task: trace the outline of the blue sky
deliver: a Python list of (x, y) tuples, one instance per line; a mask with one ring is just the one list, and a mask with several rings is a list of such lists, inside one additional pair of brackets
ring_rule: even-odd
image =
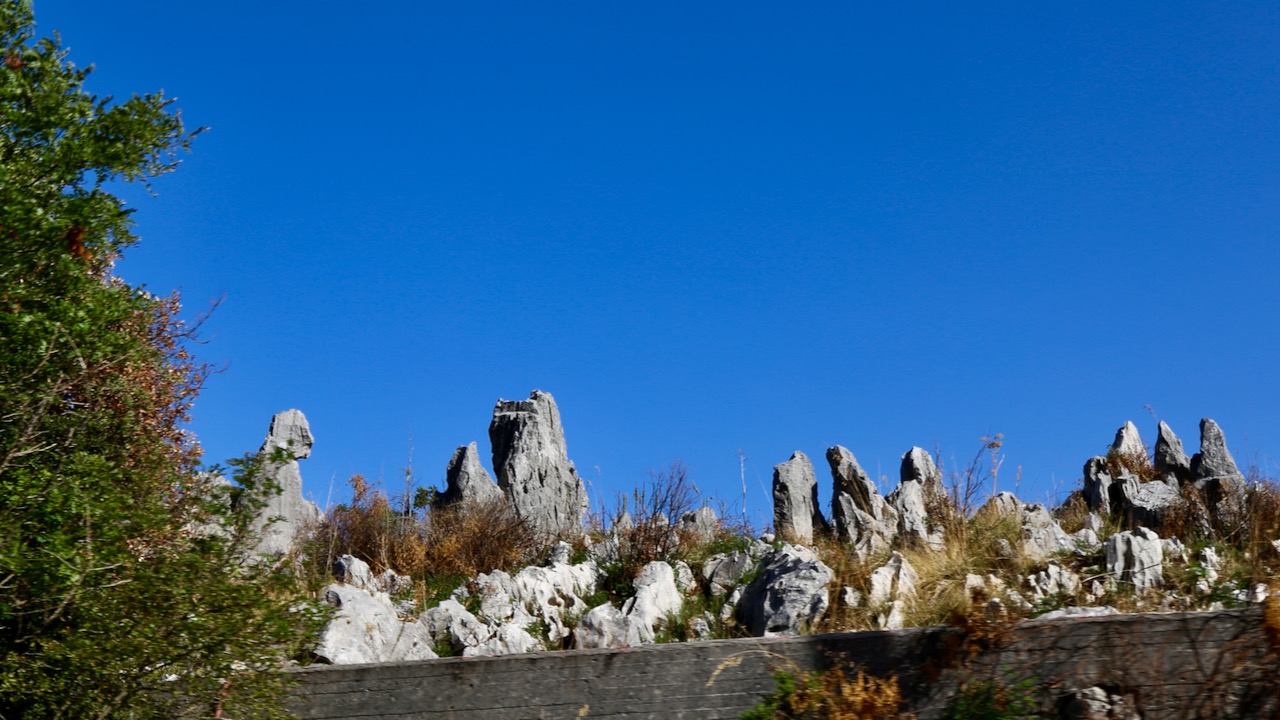
[(704, 494), (740, 507), (739, 448), (746, 456), (748, 514), (765, 523), (772, 466), (800, 448), (817, 462), (824, 502), (830, 495), (824, 448), (845, 444), (871, 473), (896, 480), (899, 456), (913, 445), (939, 450), (948, 466), (967, 464), (985, 434), (1004, 433), (1003, 490), (1022, 466), (1020, 496), (1037, 501), (1075, 488), (1085, 459), (1104, 451), (1118, 425), (1132, 418), (1153, 443), (1156, 416), (1171, 423), (1194, 452), (1200, 417), (1218, 419), (1239, 462), (1280, 475), (1280, 384), (1277, 380), (1280, 236), (1280, 5), (1273, 3), (814, 3), (798, 9), (759, 3), (272, 3), (35, 2), (41, 31), (60, 30), (75, 62), (96, 64), (91, 90), (119, 96), (164, 89), (191, 125), (209, 125), (178, 172), (155, 183), (156, 199), (129, 189), (142, 238), (119, 272), (157, 292), (179, 288), (193, 313), (222, 297), (198, 354), (225, 370), (210, 380), (195, 409), (194, 426), (213, 461), (257, 448), (272, 413), (295, 406), (306, 413), (319, 440), (302, 473), (317, 502), (342, 499), (345, 478), (359, 472), (398, 489), (410, 454), (418, 483), (440, 483), (453, 448), (477, 440), (485, 457), (493, 402), (545, 389), (558, 399), (572, 459), (602, 501), (680, 458)]

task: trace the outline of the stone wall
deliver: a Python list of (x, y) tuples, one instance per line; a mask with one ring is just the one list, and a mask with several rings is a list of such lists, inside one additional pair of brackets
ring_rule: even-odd
[(936, 719), (962, 682), (1031, 680), (1043, 710), (1052, 710), (1075, 690), (1098, 686), (1131, 698), (1146, 719), (1189, 718), (1274, 717), (1278, 686), (1277, 663), (1263, 631), (1260, 608), (1212, 613), (1140, 614), (1027, 622), (965, 633), (950, 627), (776, 638), (758, 638), (481, 658), (451, 658), (413, 663), (315, 667), (300, 671), (294, 709), (306, 720), (359, 717), (365, 720), (567, 718), (736, 718), (773, 688), (771, 670), (788, 663), (803, 669), (853, 662), (877, 675), (896, 674), (910, 709), (922, 720)]

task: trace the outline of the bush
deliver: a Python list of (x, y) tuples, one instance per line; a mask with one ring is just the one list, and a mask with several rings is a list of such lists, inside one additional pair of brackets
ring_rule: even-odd
[(775, 690), (763, 700), (761, 704), (740, 716), (745, 720), (889, 720), (896, 718), (906, 720), (913, 716), (901, 714), (902, 700), (896, 677), (880, 678), (866, 674), (860, 668), (850, 677), (841, 667), (837, 666), (825, 671), (798, 672), (795, 668), (774, 672)]
[[(315, 618), (310, 612), (290, 612), (296, 596), (290, 579), (269, 565), (244, 561), (253, 545), (246, 518), (254, 503), (222, 504), (208, 475), (197, 472), (200, 447), (182, 427), (206, 372), (185, 350), (194, 330), (178, 319), (178, 298), (159, 298), (112, 275), (112, 264), (135, 239), (129, 210), (105, 188), (114, 182), (146, 181), (172, 169), (191, 138), (168, 101), (156, 93), (114, 104), (83, 91), (87, 71), (73, 66), (55, 38), (35, 40), (30, 2), (0, 2), (0, 303), (0, 540), (0, 718), (168, 718), (219, 715), (282, 717), (283, 677), (278, 672)], [(256, 465), (243, 465), (236, 495), (261, 485)]]

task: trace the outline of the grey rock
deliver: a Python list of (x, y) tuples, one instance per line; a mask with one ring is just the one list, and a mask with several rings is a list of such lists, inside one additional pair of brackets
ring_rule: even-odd
[(900, 482), (910, 481), (920, 483), (923, 489), (926, 502), (931, 503), (946, 499), (947, 494), (942, 481), (942, 473), (937, 468), (931, 455), (921, 447), (914, 447), (902, 456), (900, 471)]
[(930, 519), (928, 512), (929, 506), (928, 497), (930, 492), (940, 492), (941, 485), (940, 476), (927, 452), (919, 448), (914, 448), (903, 456), (901, 479), (896, 489), (888, 496), (887, 501), (897, 513), (897, 543), (907, 547), (925, 547), (939, 550), (943, 544), (942, 528)]
[(1033, 596), (1038, 600), (1060, 595), (1075, 596), (1081, 589), (1080, 577), (1070, 570), (1051, 563), (1043, 570), (1028, 577), (1028, 583), (1031, 588)]
[(1114, 534), (1105, 541), (1105, 569), (1118, 581), (1131, 583), (1139, 593), (1162, 585), (1163, 546), (1158, 535), (1147, 527)]
[(818, 559), (813, 551), (803, 547), (787, 544), (780, 549), (771, 551), (760, 560), (758, 576), (745, 588), (737, 605), (739, 619), (751, 635), (759, 637), (797, 634), (814, 625), (825, 613), (829, 605), (827, 586), (834, 577), (833, 571)]
[(1170, 485), (1160, 481), (1142, 483), (1133, 475), (1125, 475), (1122, 482), (1113, 486), (1113, 495), (1119, 494), (1119, 506), (1123, 509), (1123, 513), (1130, 523), (1156, 528), (1162, 527), (1165, 519), (1170, 511), (1182, 503), (1181, 493)]
[(358, 588), (370, 590), (381, 590), (375, 580), (371, 569), (367, 563), (349, 554), (343, 554), (334, 560), (332, 570), (335, 580)]
[(717, 554), (710, 557), (703, 564), (702, 575), (708, 586), (711, 595), (717, 597), (728, 593), (737, 586), (742, 577), (755, 566), (755, 558), (746, 552), (740, 551), (735, 551), (727, 554)]
[(715, 512), (712, 508), (704, 506), (697, 510), (684, 513), (678, 523), (679, 534), (691, 540), (697, 544), (709, 543), (715, 539), (720, 530), (720, 522)]
[(1223, 432), (1213, 420), (1206, 418), (1201, 421), (1201, 438), (1200, 451), (1190, 461), (1195, 486), (1202, 494), (1208, 506), (1208, 511), (1214, 521), (1221, 526), (1232, 526), (1244, 521), (1246, 489), (1245, 479), (1227, 448)]
[(448, 642), (456, 653), (465, 654), (469, 648), (475, 648), (489, 641), (493, 634), (493, 628), (480, 620), (455, 599), (449, 598), (423, 613), (419, 619), (421, 624), (435, 643)]
[(1191, 462), (1186, 454), (1181, 440), (1173, 431), (1167, 423), (1161, 421), (1158, 426), (1158, 436), (1155, 448), (1153, 464), (1157, 475), (1167, 482), (1171, 480), (1180, 485), (1192, 481)]
[(326, 588), (324, 596), (335, 611), (324, 631), (314, 652), (322, 660), (335, 664), (348, 664), (431, 659), (437, 657), (432, 648), (432, 639), (423, 623), (401, 621), (386, 596), (349, 585), (333, 584)]
[(1242, 483), (1244, 479), (1226, 445), (1225, 437), (1220, 427), (1212, 419), (1203, 418), (1200, 425), (1201, 438), (1200, 451), (1191, 460), (1192, 475), (1198, 480), (1218, 478), (1239, 479)]
[(869, 603), (873, 606), (881, 606), (894, 601), (907, 601), (914, 600), (916, 596), (916, 584), (919, 580), (919, 576), (904, 556), (895, 551), (886, 563), (872, 572), (869, 578)]
[[(322, 516), (317, 506), (303, 497), (302, 480), (297, 460), (309, 457), (314, 440), (305, 416), (299, 410), (291, 409), (274, 415), (259, 455), (263, 462), (262, 473), (279, 487), (279, 493), (264, 495), (265, 505), (252, 525), (252, 531), (259, 536), (257, 552), (264, 555), (279, 556), (289, 553), (299, 532), (318, 523)], [(286, 454), (282, 457), (277, 454), (278, 450)]]
[(641, 643), (654, 643), (656, 630), (666, 625), (668, 618), (679, 613), (684, 601), (683, 595), (676, 585), (675, 573), (670, 565), (662, 561), (655, 561), (647, 564), (634, 581), (635, 594), (624, 603), (622, 613), (640, 624)]
[(1082, 493), (1088, 507), (1091, 511), (1107, 515), (1112, 512), (1110, 499), (1111, 493), (1110, 489), (1114, 479), (1104, 457), (1093, 457), (1086, 462), (1083, 471), (1083, 486)]
[(1024, 505), (1022, 512), (1023, 530), (1023, 551), (1029, 558), (1042, 559), (1060, 552), (1073, 552), (1077, 547), (1075, 542), (1056, 522), (1042, 503)]
[(1132, 421), (1127, 421), (1117, 432), (1110, 450), (1113, 454), (1144, 460), (1147, 456), (1147, 449), (1141, 438), (1137, 427)]
[(446, 471), (446, 488), (438, 500), (438, 506), (445, 507), (461, 503), (471, 503), (486, 504), (500, 500), (502, 496), (502, 491), (481, 464), (476, 442), (458, 447), (449, 462)]
[(698, 584), (690, 567), (686, 562), (679, 560), (672, 564), (675, 576), (675, 582), (676, 586), (683, 595), (691, 595), (697, 593), (700, 589)]
[(978, 514), (993, 517), (999, 517), (1022, 518), (1023, 504), (1014, 494), (1007, 491), (1002, 491), (988, 499), (978, 510)]
[(503, 624), (493, 629), (492, 633), (488, 639), (474, 646), (465, 647), (461, 654), (465, 657), (483, 657), (503, 655), (521, 654), (545, 649), (543, 644), (523, 627), (513, 624)]
[(1065, 720), (1143, 720), (1135, 708), (1135, 700), (1131, 697), (1110, 693), (1104, 688), (1096, 686), (1074, 691), (1062, 699), (1059, 716)]
[(863, 559), (890, 547), (897, 530), (897, 512), (878, 492), (875, 486), (851, 452), (840, 446), (833, 446), (826, 453), (833, 480), (832, 523), (835, 536), (839, 541), (852, 546), (855, 555)]
[(535, 390), (527, 401), (497, 401), (489, 431), (493, 454), (493, 464), (500, 487), (507, 496), (516, 512), (538, 532), (549, 537), (580, 536), (588, 501), (584, 485), (568, 457), (559, 411), (551, 394)]
[(629, 617), (611, 603), (606, 603), (590, 610), (580, 619), (573, 631), (573, 646), (580, 649), (631, 647), (642, 644), (642, 622), (637, 618)]
[(825, 531), (826, 523), (821, 514), (818, 502), (817, 482), (812, 463), (802, 451), (796, 451), (789, 460), (774, 467), (773, 482), (774, 524), (778, 534), (784, 540), (806, 544), (812, 544), (816, 532)]

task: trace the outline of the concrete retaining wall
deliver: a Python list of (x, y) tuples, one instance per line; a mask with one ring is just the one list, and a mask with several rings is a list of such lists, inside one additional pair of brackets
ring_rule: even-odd
[(360, 718), (370, 720), (576, 718), (737, 718), (773, 688), (772, 670), (785, 666), (806, 669), (853, 663), (876, 675), (897, 675), (908, 709), (922, 720), (936, 719), (963, 683), (1030, 681), (1042, 710), (1050, 713), (1069, 691), (1099, 684), (1132, 697), (1145, 718), (1274, 718), (1280, 668), (1262, 629), (1262, 612), (1255, 608), (1217, 613), (1145, 614), (1029, 622), (1004, 627), (940, 628), (656, 645), (625, 649), (554, 652), (492, 658), (453, 658), (413, 663), (320, 667), (301, 670), (294, 708), (305, 720)]

